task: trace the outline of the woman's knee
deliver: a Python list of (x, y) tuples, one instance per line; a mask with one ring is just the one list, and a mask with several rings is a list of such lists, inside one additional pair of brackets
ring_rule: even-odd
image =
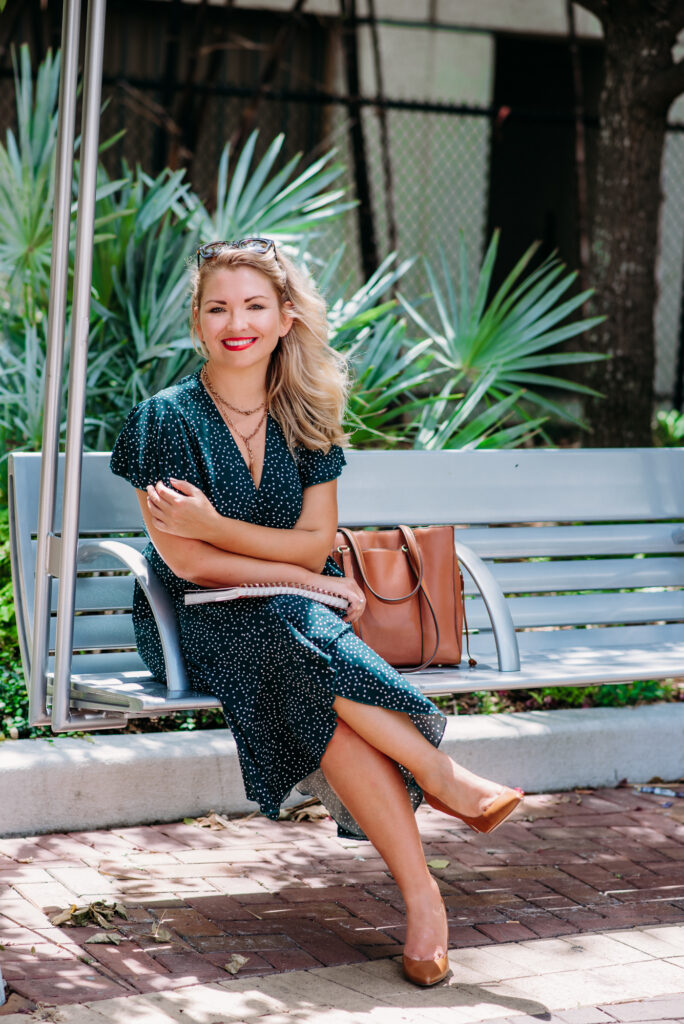
[(338, 717), (337, 723), (333, 734), (327, 746), (320, 765), (324, 767), (326, 760), (329, 762), (338, 757), (344, 757), (358, 747), (359, 742), (365, 742), (347, 724)]

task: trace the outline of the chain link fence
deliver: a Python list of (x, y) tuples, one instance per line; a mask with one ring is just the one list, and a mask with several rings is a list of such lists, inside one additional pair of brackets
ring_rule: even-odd
[[(211, 207), (219, 157), (227, 139), (234, 138), (248, 108), (253, 108), (253, 122), (260, 130), (257, 159), (277, 133), (286, 132), (282, 163), (301, 150), (309, 160), (334, 146), (345, 169), (341, 181), (350, 197), (356, 197), (355, 159), (350, 130), (355, 116), (361, 117), (370, 211), (378, 260), (395, 249), (399, 259), (415, 259), (400, 288), (413, 299), (428, 292), (423, 256), (438, 268), (441, 250), (449, 267), (456, 271), (459, 259), (459, 232), (464, 234), (472, 287), (489, 237), (490, 191), (494, 110), (460, 107), (388, 97), (383, 104), (336, 95), (334, 103), (317, 91), (315, 63), (300, 67), (297, 79), (290, 60), (287, 73), (258, 98), (253, 88), (234, 84), (238, 57), (226, 59), (222, 72), (189, 91), (188, 84), (163, 78), (162, 44), (146, 78), (132, 73), (122, 55), (120, 72), (104, 76), (101, 139), (124, 130), (122, 139), (102, 156), (111, 176), (121, 175), (121, 158), (154, 174), (164, 165), (185, 166), (192, 186)], [(659, 294), (655, 315), (656, 349), (655, 396), (660, 404), (682, 404), (684, 383), (682, 286), (684, 263), (684, 125), (678, 123), (667, 135), (662, 178), (661, 242), (657, 268)], [(341, 273), (354, 287), (363, 283), (363, 248), (357, 213), (351, 210), (340, 220), (323, 227), (312, 244), (313, 253), (324, 260), (344, 245)], [(239, 56), (243, 81), (258, 80), (258, 67), (273, 39), (261, 28), (251, 56)], [(10, 71), (5, 67), (0, 90), (0, 134), (15, 124), (14, 90)], [(194, 119), (194, 147), (185, 150), (183, 126)], [(320, 22), (310, 40), (322, 39)], [(543, 146), (544, 123), (539, 121), (539, 140)], [(388, 153), (391, 166), (391, 191), (387, 179)], [(251, 66), (254, 78), (244, 78)], [(298, 54), (304, 44), (298, 39)]]

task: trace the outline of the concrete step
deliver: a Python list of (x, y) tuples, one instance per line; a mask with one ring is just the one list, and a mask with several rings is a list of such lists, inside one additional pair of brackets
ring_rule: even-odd
[[(6, 741), (0, 745), (0, 836), (6, 837), (172, 821), (200, 815), (212, 810), (225, 814), (243, 814), (256, 808), (244, 795), (235, 742), (227, 729), (186, 732), (108, 735), (90, 734), (86, 737)], [(684, 704), (660, 704), (626, 708), (597, 708), (449, 717), (442, 748), (466, 767), (508, 785), (520, 786), (530, 793), (586, 787), (614, 786), (623, 779), (640, 783), (655, 776), (672, 780), (684, 776)], [(295, 792), (290, 802), (298, 802), (302, 797)]]

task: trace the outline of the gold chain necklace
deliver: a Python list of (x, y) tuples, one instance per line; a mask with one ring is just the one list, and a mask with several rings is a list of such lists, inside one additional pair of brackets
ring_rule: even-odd
[(223, 414), (230, 428), (236, 432), (245, 444), (248, 454), (248, 467), (250, 473), (253, 477), (254, 457), (250, 441), (258, 432), (266, 419), (268, 412), (265, 402), (250, 410), (241, 410), (231, 405), (216, 392), (209, 380), (206, 365), (202, 368), (201, 377), (205, 386), (212, 397), (219, 403), (227, 409), (238, 412), (244, 415), (248, 415), (257, 411), (261, 408), (264, 408), (264, 412), (258, 424), (251, 434), (245, 436), (231, 419), (228, 411), (224, 411)]

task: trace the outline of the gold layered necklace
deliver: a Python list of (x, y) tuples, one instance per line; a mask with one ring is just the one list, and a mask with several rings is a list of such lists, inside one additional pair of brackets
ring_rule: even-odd
[[(240, 409), (232, 405), (217, 392), (209, 380), (206, 363), (201, 370), (201, 378), (208, 392), (223, 409), (223, 415), (230, 428), (235, 431), (245, 444), (248, 455), (248, 469), (254, 479), (254, 456), (250, 442), (261, 428), (268, 414), (268, 409), (265, 401), (253, 408), (248, 410)], [(243, 434), (230, 417), (229, 411), (243, 415), (251, 415), (261, 409), (265, 409), (255, 429), (248, 435)]]

